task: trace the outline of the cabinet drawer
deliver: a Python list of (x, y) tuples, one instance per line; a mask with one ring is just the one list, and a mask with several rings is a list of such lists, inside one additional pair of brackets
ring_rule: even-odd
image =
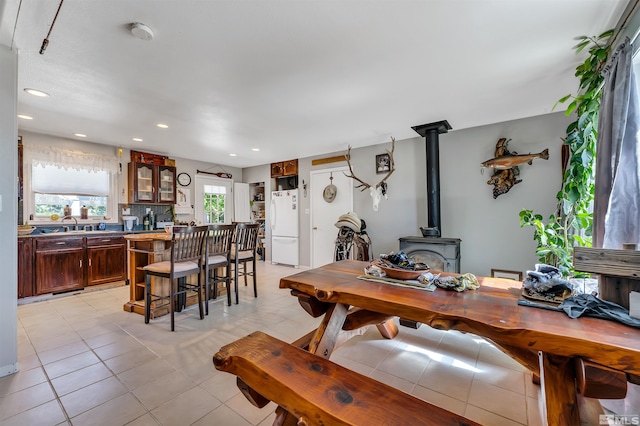
[(125, 243), (124, 237), (121, 235), (116, 236), (101, 236), (87, 237), (86, 240), (87, 247), (103, 246), (114, 245), (124, 245)]
[(84, 247), (83, 243), (84, 237), (80, 236), (76, 237), (50, 237), (40, 238), (36, 239), (36, 251), (51, 250), (63, 250), (68, 249), (81, 248), (80, 249)]

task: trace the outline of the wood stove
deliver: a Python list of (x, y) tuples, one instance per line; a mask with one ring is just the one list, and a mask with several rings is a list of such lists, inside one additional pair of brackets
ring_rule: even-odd
[(413, 257), (416, 262), (426, 263), (432, 270), (450, 272), (460, 273), (460, 239), (454, 238), (414, 237), (403, 237), (399, 239), (399, 249), (405, 252), (408, 256)]

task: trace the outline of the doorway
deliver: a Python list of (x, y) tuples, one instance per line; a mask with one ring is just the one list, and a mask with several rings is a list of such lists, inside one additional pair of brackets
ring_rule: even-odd
[(195, 220), (198, 225), (203, 225), (217, 223), (231, 224), (233, 215), (233, 200), (231, 196), (231, 181), (228, 179), (223, 179), (205, 176), (195, 175), (195, 200), (194, 204), (195, 212)]
[[(311, 238), (311, 267), (315, 268), (333, 262), (334, 258), (335, 241), (339, 230), (334, 226), (340, 215), (353, 210), (353, 181), (344, 174), (350, 170), (346, 167), (333, 168), (310, 172), (310, 208)], [(332, 202), (327, 202), (323, 196), (325, 187), (332, 183), (337, 189), (335, 197)]]

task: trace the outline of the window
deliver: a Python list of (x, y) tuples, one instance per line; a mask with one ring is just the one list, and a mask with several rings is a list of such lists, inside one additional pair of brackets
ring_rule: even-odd
[(81, 206), (86, 206), (88, 210), (88, 218), (102, 218), (108, 215), (109, 186), (110, 180), (109, 173), (103, 170), (95, 171), (72, 169), (65, 169), (59, 166), (32, 164), (32, 176), (31, 187), (34, 197), (34, 219), (48, 219), (53, 213), (61, 217), (65, 216), (65, 208), (71, 208), (71, 216), (81, 216)]
[(226, 188), (224, 186), (204, 185), (204, 223), (207, 224), (224, 223), (225, 219), (224, 215), (225, 211)]
[(233, 202), (231, 197), (232, 193), (232, 181), (228, 179), (216, 178), (207, 176), (195, 175), (195, 198), (194, 202), (196, 223), (200, 225), (223, 223), (230, 224), (233, 217)]
[(25, 181), (25, 211), (31, 222), (51, 222), (54, 214), (61, 218), (67, 214), (70, 208), (70, 216), (81, 217), (81, 207), (87, 207), (88, 219), (103, 220), (117, 216), (117, 160), (98, 154), (64, 150), (52, 147), (25, 145), (25, 159), (24, 163)]

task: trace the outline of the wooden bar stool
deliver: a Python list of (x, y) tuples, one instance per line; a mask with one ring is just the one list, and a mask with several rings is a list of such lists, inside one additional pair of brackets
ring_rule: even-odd
[[(151, 303), (161, 300), (169, 299), (171, 322), (171, 331), (175, 330), (174, 315), (178, 298), (183, 297), (185, 301), (187, 292), (197, 292), (200, 315), (200, 319), (204, 319), (202, 298), (203, 282), (203, 267), (207, 249), (206, 240), (209, 228), (204, 226), (196, 227), (173, 227), (170, 260), (153, 263), (144, 267), (145, 274), (145, 323), (149, 324)], [(151, 276), (170, 279), (169, 296), (151, 293)], [(198, 274), (197, 284), (187, 283), (186, 277), (193, 274)], [(156, 293), (161, 293), (160, 286), (156, 286)]]
[[(226, 288), (228, 305), (231, 306), (231, 291), (230, 287), (231, 277), (231, 268), (230, 255), (233, 239), (235, 229), (235, 225), (213, 224), (209, 226), (208, 249), (207, 260), (205, 266), (205, 312), (208, 316), (208, 302), (210, 298), (211, 289), (213, 289), (213, 299), (217, 298), (218, 294), (218, 283), (224, 282)], [(218, 268), (225, 268), (224, 275), (218, 275)]]
[[(239, 276), (243, 276), (245, 285), (247, 287), (247, 276), (253, 276), (254, 296), (257, 297), (256, 253), (257, 247), (257, 240), (260, 224), (238, 223), (236, 229), (234, 246), (231, 252), (231, 260), (234, 265), (234, 285), (236, 297), (236, 304), (239, 304), (238, 283)], [(252, 261), (252, 271), (248, 273), (246, 264)], [(242, 264), (242, 271), (239, 271), (240, 264)]]

